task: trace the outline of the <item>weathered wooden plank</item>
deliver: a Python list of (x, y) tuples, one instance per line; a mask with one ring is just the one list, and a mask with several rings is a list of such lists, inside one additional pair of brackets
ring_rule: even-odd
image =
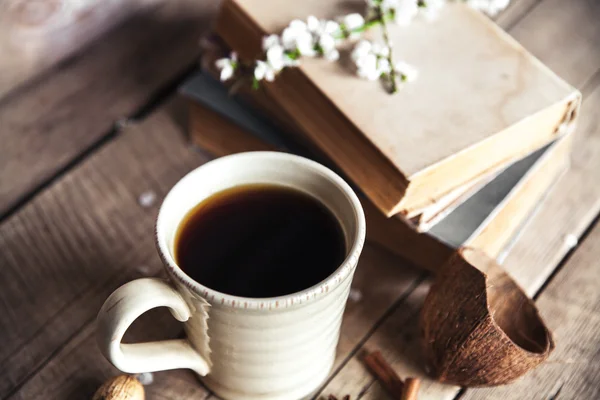
[[(533, 294), (540, 288), (559, 262), (571, 248), (600, 211), (600, 188), (597, 175), (600, 170), (600, 116), (597, 112), (600, 108), (600, 86), (584, 100), (579, 125), (576, 132), (570, 170), (561, 180), (540, 209), (532, 218), (530, 224), (512, 248), (504, 262), (509, 268), (513, 276), (521, 283), (527, 283), (528, 293)], [(536, 268), (527, 268), (533, 264)]]
[(560, 0), (544, 0), (519, 21), (509, 32), (514, 37), (527, 49), (566, 81), (579, 88), (597, 71), (600, 65), (600, 10), (600, 2), (593, 0), (564, 1)]
[(24, 83), (71, 55), (108, 30), (134, 13), (161, 0), (116, 0), (104, 1), (100, 0), (81, 2), (29, 2), (25, 0), (12, 0), (0, 7), (0, 54), (4, 55), (0, 59), (0, 98)]
[[(44, 359), (27, 365), (32, 366), (28, 371), (26, 367), (22, 367), (26, 374), (30, 373), (35, 368), (43, 365), (42, 369), (33, 375), (30, 381), (26, 383), (22, 390), (15, 394), (15, 398), (23, 393), (23, 398), (28, 398), (25, 394), (35, 395), (40, 396), (40, 388), (56, 379), (61, 379), (60, 385), (56, 386), (53, 392), (57, 397), (70, 398), (68, 395), (81, 396), (90, 392), (92, 384), (81, 384), (87, 379), (93, 379), (98, 376), (98, 384), (103, 374), (115, 373), (111, 368), (105, 372), (97, 372), (87, 373), (86, 364), (94, 365), (101, 362), (95, 356), (88, 358), (82, 356), (95, 351), (95, 345), (92, 340), (86, 334), (86, 329), (91, 329), (87, 325), (83, 324), (82, 330), (77, 332), (77, 329), (73, 329), (72, 326), (68, 326), (56, 337), (49, 334), (52, 330), (51, 327), (36, 337), (40, 338), (38, 343), (42, 343), (42, 350), (47, 355), (51, 352), (58, 350), (56, 355), (50, 363), (43, 366)], [(378, 348), (384, 348), (380, 343), (385, 343), (389, 348), (396, 349), (389, 354), (401, 361), (403, 366), (406, 353), (410, 354), (410, 351), (418, 351), (418, 347), (414, 344), (414, 337), (416, 337), (416, 332), (410, 333), (410, 329), (416, 328), (416, 316), (415, 314), (426, 291), (427, 285), (422, 285), (409, 297), (407, 301), (399, 304), (391, 318), (383, 324), (374, 335), (372, 340), (378, 340), (378, 342), (369, 342), (370, 345), (376, 344)], [(96, 294), (93, 293), (88, 296), (80, 294), (81, 298), (88, 298), (89, 300), (79, 303), (78, 301), (72, 302), (71, 308), (64, 310), (75, 312), (81, 312), (80, 316), (90, 315), (89, 310), (94, 308), (92, 315), (107, 294), (122, 281), (128, 280), (130, 277), (138, 275), (133, 271), (130, 275), (125, 274), (121, 275), (117, 273), (109, 281), (105, 281), (107, 285), (93, 290), (102, 293)], [(369, 295), (380, 299), (378, 303), (370, 306), (365, 302), (360, 313), (365, 314), (372, 314), (374, 309), (381, 310), (389, 307), (389, 300), (386, 300), (387, 304), (380, 300), (388, 296), (378, 296), (376, 290), (370, 293), (363, 293), (363, 301), (368, 299)], [(153, 249), (151, 253), (141, 251), (146, 257), (132, 258), (135, 261), (139, 261), (137, 265), (146, 265), (150, 266), (151, 271), (155, 272), (161, 268), (156, 264), (151, 264), (155, 261)], [(345, 376), (357, 381), (363, 379), (370, 380), (369, 376), (357, 374), (345, 375), (345, 371), (352, 366), (359, 367), (363, 367), (358, 358), (352, 358), (342, 371), (344, 375), (340, 374), (342, 378)], [(442, 397), (448, 398), (453, 396), (454, 389), (449, 387), (445, 387), (439, 390), (436, 389), (436, 385), (430, 386), (426, 383), (424, 392), (437, 396), (442, 392)], [(122, 190), (121, 195), (129, 201), (135, 202), (136, 192), (129, 191), (127, 184), (120, 180), (116, 185)], [(73, 316), (61, 312), (54, 317), (55, 324), (53, 327), (57, 327), (64, 326), (65, 321), (71, 321)], [(173, 376), (174, 381), (167, 381), (166, 386), (175, 385), (181, 378), (181, 371), (170, 373), (156, 374), (157, 379), (167, 376)], [(414, 276), (403, 282), (406, 278), (397, 277), (395, 284), (398, 287), (414, 280)], [(114, 231), (109, 234), (103, 233), (93, 237), (106, 240), (107, 237), (113, 238), (112, 241), (116, 241)], [(375, 385), (365, 392), (365, 396), (373, 396), (377, 395), (377, 386)], [(32, 357), (38, 357), (35, 353), (39, 349), (34, 346), (27, 346), (31, 347), (31, 351), (25, 353)], [(117, 260), (121, 259), (115, 255), (108, 256), (103, 254), (104, 261)], [(159, 162), (160, 158), (155, 155), (155, 162), (162, 165), (162, 167), (168, 170), (175, 168), (173, 165), (165, 166)], [(192, 376), (187, 383), (181, 383), (182, 387), (187, 387), (188, 384), (196, 388), (195, 383)], [(412, 365), (418, 368), (418, 353), (410, 358), (417, 361), (412, 364), (408, 362), (408, 366)], [(389, 298), (397, 299), (400, 295), (397, 292), (389, 294)], [(155, 396), (167, 398), (159, 390)], [(396, 317), (401, 310), (404, 313), (402, 318)], [(17, 360), (20, 358), (16, 353), (11, 360)], [(331, 384), (340, 382), (337, 376)], [(112, 212), (109, 211), (101, 217), (105, 218)], [(85, 365), (80, 365), (77, 360), (80, 358)], [(375, 285), (371, 282), (371, 290), (375, 290)], [(103, 226), (99, 229), (105, 229), (110, 228), (110, 226)], [(32, 258), (39, 257), (39, 253), (30, 257)], [(63, 348), (59, 347), (66, 342), (67, 346)], [(100, 152), (91, 158), (94, 159), (99, 156)], [(80, 236), (81, 244), (86, 242)], [(99, 276), (92, 276), (93, 279), (98, 280)], [(146, 144), (139, 143), (140, 149)], [(151, 224), (149, 216), (146, 224)], [(89, 216), (84, 219), (90, 218), (93, 219), (97, 217)], [(397, 334), (402, 336), (398, 342)], [(69, 262), (67, 257), (62, 262)], [(21, 212), (24, 212), (30, 207), (28, 206)], [(557, 195), (552, 194), (550, 200)], [(81, 305), (83, 305), (83, 310), (79, 311)], [(361, 319), (357, 317), (357, 321), (365, 321)], [(94, 264), (99, 268), (100, 263)], [(585, 172), (590, 170), (584, 167)], [(153, 180), (160, 179), (154, 176)], [(392, 334), (388, 333), (379, 333), (382, 332), (392, 332)], [(81, 345), (72, 345), (76, 342)], [(367, 385), (361, 387), (362, 391)], [(343, 336), (342, 343), (346, 340)], [(143, 153), (146, 150), (138, 150)], [(350, 329), (344, 326), (344, 330)], [(68, 356), (73, 354), (72, 359)], [(542, 226), (548, 230), (546, 225)], [(568, 196), (568, 192), (563, 195)], [(20, 259), (24, 259), (23, 254)], [(39, 197), (42, 198), (46, 193)], [(375, 273), (372, 278), (375, 279)], [(5, 363), (2, 365), (11, 365)], [(332, 388), (335, 386), (331, 386), (327, 388)], [(114, 205), (113, 209), (118, 206)], [(349, 310), (353, 309), (352, 305)], [(448, 392), (447, 396), (443, 395)], [(70, 366), (67, 370), (66, 366)], [(118, 201), (117, 204), (122, 204)], [(101, 253), (107, 250), (102, 250)], [(94, 380), (93, 384), (97, 383)], [(103, 160), (110, 160), (106, 158)], [(534, 221), (533, 225), (537, 222)], [(104, 161), (105, 163), (110, 161)], [(154, 168), (160, 168), (160, 166)], [(130, 245), (128, 241), (127, 245)], [(514, 269), (520, 269), (515, 267)], [(43, 320), (38, 322), (44, 322)]]
[(590, 234), (558, 273), (536, 302), (540, 310), (546, 317), (547, 324), (554, 332), (556, 348), (548, 361), (522, 379), (509, 385), (494, 388), (469, 390), (462, 399), (542, 399), (600, 399), (600, 311), (600, 270), (597, 257), (600, 252), (600, 225), (596, 224)]
[[(597, 173), (600, 169), (600, 116), (594, 111), (600, 109), (600, 87), (583, 102), (581, 123), (575, 138), (571, 169), (561, 179), (524, 230), (504, 262), (505, 267), (530, 294), (535, 293), (551, 274), (557, 264), (571, 248), (570, 237), (577, 239), (600, 211), (600, 188), (597, 184)], [(380, 349), (402, 376), (415, 375), (425, 378), (420, 391), (420, 399), (452, 399), (458, 391), (458, 387), (437, 384), (426, 377), (420, 357), (417, 327), (418, 321), (417, 315), (425, 296), (427, 285), (423, 284), (403, 303), (398, 307), (365, 344), (365, 349), (374, 348)], [(381, 389), (362, 364), (360, 350), (325, 388), (322, 393), (340, 395), (350, 394), (354, 397), (360, 393), (363, 398), (378, 398)], [(548, 316), (542, 311), (542, 316)]]
[(0, 292), (0, 335), (2, 343), (0, 357), (3, 366), (3, 378), (0, 382), (0, 397), (4, 397), (20, 384), (70, 338), (93, 320), (104, 299), (119, 285), (141, 274), (155, 274), (161, 269), (154, 248), (153, 225), (158, 203), (146, 208), (137, 203), (142, 193), (152, 193), (160, 198), (186, 172), (205, 161), (203, 157), (185, 147), (183, 136), (163, 134), (173, 123), (166, 115), (153, 120), (153, 129), (135, 134), (125, 133), (23, 208), (0, 226), (0, 281), (2, 285)]
[[(580, 125), (577, 133), (571, 170), (561, 180), (509, 253), (505, 261), (506, 268), (531, 293), (536, 292), (571, 247), (573, 239), (578, 238), (600, 210), (600, 189), (595, 183), (596, 171), (600, 170), (600, 132), (596, 110), (600, 107), (600, 90), (596, 90), (584, 103)], [(551, 0), (546, 0), (537, 6), (515, 26), (511, 33), (529, 49), (572, 83), (581, 85), (593, 76), (600, 63), (593, 60), (600, 55), (599, 35), (586, 39), (577, 38), (578, 46), (571, 46), (588, 52), (588, 64), (584, 67), (556, 55), (558, 51), (573, 52), (569, 45), (557, 46), (549, 40), (542, 46), (535, 41), (547, 35), (553, 36), (581, 31), (587, 33), (597, 29), (593, 20), (597, 20), (600, 9), (586, 1), (561, 3)], [(416, 314), (425, 295), (418, 296), (419, 290), (424, 293), (425, 289), (419, 288), (411, 297), (417, 296), (413, 304), (402, 304), (369, 340), (364, 347), (381, 348), (400, 373), (425, 376), (424, 371), (412, 368), (420, 363), (418, 352), (419, 343), (415, 340), (417, 317), (404, 323), (404, 328), (394, 329), (405, 321), (407, 313)], [(348, 393), (369, 398), (381, 397), (381, 388), (364, 368), (358, 354), (341, 371), (322, 392), (343, 395)], [(421, 389), (421, 398), (450, 399), (456, 395), (458, 388), (434, 383), (427, 379)], [(393, 342), (388, 331), (407, 340)], [(587, 12), (596, 17), (581, 16)], [(547, 15), (566, 14), (552, 18)], [(401, 332), (409, 332), (403, 337)]]
[[(118, 373), (104, 358), (100, 353), (96, 344), (95, 335), (95, 324), (87, 324), (65, 347), (61, 348), (56, 357), (31, 381), (19, 390), (11, 399), (43, 400), (48, 399), (90, 399), (95, 390), (107, 379)], [(199, 384), (194, 374), (189, 371), (180, 370), (167, 372), (153, 375), (154, 382), (146, 388), (146, 394), (148, 399), (184, 399), (191, 398), (201, 400), (208, 395), (208, 391)], [(175, 322), (169, 312), (163, 309), (153, 310), (136, 320), (125, 336), (125, 341), (138, 340), (156, 340), (160, 338), (177, 338), (181, 333), (181, 326)]]
[[(381, 350), (386, 360), (397, 372), (401, 378), (412, 376), (425, 377), (420, 351), (418, 325), (418, 313), (421, 305), (429, 289), (429, 282), (422, 284), (408, 296), (406, 300), (397, 306), (392, 314), (375, 332), (357, 353), (322, 391), (322, 395), (333, 394), (337, 397), (348, 395), (353, 399), (363, 398), (374, 399), (388, 398), (384, 391), (362, 362), (362, 358), (367, 351)], [(448, 399), (454, 397), (457, 389), (452, 386), (439, 384), (429, 379), (424, 379), (419, 392), (419, 399)]]
[(507, 30), (514, 26), (517, 23), (535, 7), (543, 0), (512, 0), (508, 7), (503, 11), (495, 17), (493, 18), (498, 25), (504, 29)]
[(164, 1), (159, 4), (135, 14), (124, 23), (103, 37), (69, 62), (53, 71), (34, 85), (29, 86), (0, 102), (0, 212), (0, 216), (29, 192), (51, 177), (85, 150), (105, 136), (117, 120), (130, 116), (176, 76), (193, 65), (198, 56), (198, 38), (208, 25), (207, 18), (214, 13), (216, 2), (210, 1), (182, 0)]
[[(58, 397), (76, 392), (80, 380), (86, 380), (95, 374), (103, 377), (117, 371), (100, 367), (92, 371), (87, 365), (102, 363), (93, 338), (83, 338), (103, 301), (117, 286), (141, 274), (140, 265), (145, 274), (156, 274), (161, 268), (153, 245), (152, 229), (156, 208), (144, 209), (137, 203), (137, 197), (148, 189), (157, 194), (159, 200), (179, 176), (204, 160), (183, 141), (182, 130), (165, 110), (161, 110), (137, 126), (128, 127), (124, 133), (0, 226), (0, 248), (9, 248), (1, 262), (7, 265), (0, 273), (0, 281), (14, 283), (0, 294), (3, 304), (16, 304), (17, 308), (0, 316), (0, 333), (9, 328), (0, 351), (0, 359), (8, 366), (5, 379), (0, 382), (0, 396), (11, 393), (28, 379), (26, 386), (14, 393), (15, 398), (34, 398), (50, 376)], [(367, 246), (356, 274), (353, 296), (347, 307), (339, 349), (338, 365), (344, 361), (391, 305), (405, 293), (411, 291), (420, 271), (399, 267), (397, 258), (380, 249)], [(44, 364), (58, 348), (58, 353), (48, 365)], [(44, 269), (40, 270), (38, 265), (47, 258)], [(28, 302), (19, 304), (22, 298), (29, 298)], [(186, 385), (172, 381), (181, 388)], [(19, 319), (26, 314), (29, 319)]]

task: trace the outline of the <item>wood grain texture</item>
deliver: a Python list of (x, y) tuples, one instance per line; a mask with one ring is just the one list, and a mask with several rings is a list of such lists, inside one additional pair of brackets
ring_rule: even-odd
[(536, 6), (544, 0), (512, 0), (508, 7), (503, 11), (492, 19), (504, 30), (508, 30), (521, 20), (525, 16)]
[[(0, 292), (0, 335), (3, 345), (0, 352), (3, 367), (3, 378), (0, 382), (0, 397), (4, 397), (17, 387), (41, 366), (70, 339), (92, 322), (104, 299), (119, 285), (138, 276), (158, 273), (161, 269), (155, 251), (153, 236), (154, 220), (160, 199), (179, 178), (206, 159), (186, 148), (183, 136), (163, 134), (174, 122), (165, 114), (151, 120), (153, 128), (134, 134), (127, 131), (84, 163), (3, 223), (0, 229), (0, 281), (2, 285)], [(149, 191), (158, 198), (150, 208), (143, 208), (138, 202), (138, 196)]]
[(474, 389), (467, 391), (466, 396), (461, 398), (467, 400), (484, 399), (489, 400), (513, 398), (518, 399), (600, 399), (600, 343), (600, 271), (598, 257), (600, 250), (600, 225), (597, 224), (574, 254), (561, 269), (537, 300), (537, 305), (546, 318), (547, 323), (554, 332), (557, 348), (548, 361), (526, 377), (510, 385), (487, 389)]
[(161, 0), (101, 0), (78, 2), (59, 0), (32, 1), (26, 0), (11, 0), (0, 4), (0, 53), (4, 56), (0, 57), (0, 99), (24, 83), (83, 48), (93, 40), (131, 15)]
[[(140, 129), (128, 131), (66, 176), (0, 226), (0, 266), (1, 282), (9, 282), (13, 289), (0, 291), (3, 308), (0, 314), (0, 329), (3, 344), (0, 355), (4, 365), (0, 396), (23, 399), (84, 398), (92, 393), (105, 377), (117, 373), (100, 356), (95, 346), (93, 319), (103, 300), (117, 286), (135, 277), (158, 273), (161, 265), (155, 255), (150, 233), (157, 208), (143, 209), (137, 204), (137, 197), (150, 188), (160, 197), (181, 175), (205, 159), (186, 150), (166, 151), (174, 146), (165, 131), (175, 129), (170, 118), (156, 116)], [(534, 277), (518, 275), (526, 271), (523, 264), (532, 260), (541, 263), (548, 273), (567, 250), (563, 235), (572, 231), (561, 227), (578, 227), (580, 233), (597, 212), (598, 195), (594, 175), (599, 169), (598, 116), (590, 116), (600, 105), (597, 91), (584, 103), (583, 117), (578, 136), (585, 136), (587, 141), (575, 146), (574, 167), (561, 181), (507, 258), (507, 266), (521, 283), (540, 284)], [(394, 278), (380, 281), (374, 270), (369, 273), (361, 301), (348, 307), (356, 316), (351, 325), (344, 326), (344, 331), (357, 330), (350, 337), (362, 336), (368, 327), (353, 325), (373, 320), (373, 310), (383, 310), (392, 304), (391, 313), (368, 341), (366, 346), (390, 350), (386, 353), (402, 377), (423, 374), (416, 338), (417, 312), (429, 286), (423, 283), (404, 300), (401, 295), (415, 278), (415, 273), (395, 267), (396, 259), (375, 249), (366, 248), (365, 261), (373, 251), (373, 266), (384, 264)], [(351, 392), (366, 398), (384, 398), (379, 388), (364, 370), (359, 357), (352, 357), (326, 389), (342, 395)], [(184, 370), (157, 374), (148, 397), (161, 399), (184, 398), (203, 398), (207, 396), (192, 375)], [(458, 389), (424, 380), (420, 399), (452, 398)], [(165, 328), (160, 334), (175, 333), (179, 328)], [(572, 348), (586, 350), (582, 343), (576, 342)], [(555, 219), (552, 210), (562, 212), (560, 219)]]
[(136, 14), (68, 63), (61, 66), (43, 79), (0, 102), (0, 212), (0, 216), (21, 198), (66, 166), (75, 158), (106, 135), (118, 120), (128, 117), (149, 101), (153, 95), (178, 75), (194, 64), (199, 52), (197, 44), (199, 35), (207, 28), (207, 17), (212, 15), (216, 5), (214, 1), (176, 0), (162, 3)]
[(580, 88), (600, 67), (600, 12), (600, 2), (593, 0), (564, 1), (560, 0), (544, 0), (513, 27), (509, 32), (514, 37), (529, 51), (560, 76), (574, 86)]
[[(523, 232), (503, 262), (517, 281), (524, 284), (530, 294), (535, 294), (563, 257), (572, 247), (572, 240), (580, 237), (600, 211), (600, 185), (598, 185), (598, 171), (600, 171), (600, 116), (597, 111), (600, 107), (600, 86), (585, 99), (581, 111), (580, 123), (575, 134), (570, 169), (557, 183), (540, 209), (532, 218), (529, 225)], [(536, 268), (524, 268), (533, 264)]]
[(449, 399), (453, 397), (457, 390), (454, 386), (441, 384), (428, 379), (423, 367), (424, 363), (419, 344), (418, 319), (418, 311), (429, 289), (429, 283), (423, 283), (415, 290), (401, 303), (396, 306), (390, 315), (355, 355), (322, 391), (323, 395), (333, 394), (337, 396), (342, 396), (348, 394), (354, 399), (362, 398), (375, 399), (385, 398), (384, 390), (367, 369), (362, 359), (366, 353), (377, 350), (382, 352), (386, 360), (395, 370), (402, 379), (409, 376), (423, 378), (418, 399)]
[[(68, 344), (60, 349), (50, 363), (29, 381), (15, 394), (8, 398), (23, 400), (69, 399), (89, 399), (98, 387), (109, 378), (120, 373), (101, 355), (96, 343), (95, 332), (95, 324), (91, 323), (85, 326)], [(191, 371), (183, 370), (176, 370), (153, 375), (154, 380), (153, 384), (145, 388), (147, 399), (195, 399), (202, 400), (208, 396), (208, 392), (199, 382), (195, 375)], [(178, 337), (181, 333), (181, 325), (175, 321), (168, 311), (161, 309), (153, 310), (136, 320), (125, 336), (126, 341), (138, 340), (153, 340)]]
[[(539, 210), (527, 225), (504, 261), (505, 268), (530, 295), (536, 293), (571, 247), (568, 237), (578, 238), (600, 211), (600, 187), (597, 183), (597, 173), (600, 169), (600, 117), (595, 110), (600, 109), (600, 86), (585, 99), (581, 111), (580, 124), (574, 138), (571, 167), (551, 191)], [(421, 368), (424, 362), (419, 349), (417, 326), (417, 316), (427, 289), (424, 285), (410, 295), (405, 303), (400, 304), (393, 313), (365, 344), (365, 349), (381, 349), (386, 358), (390, 358), (401, 377), (412, 375), (424, 378), (419, 399), (453, 399), (460, 388), (433, 382)], [(322, 393), (361, 395), (361, 399), (371, 399), (382, 398), (381, 387), (376, 383), (362, 364), (359, 351), (327, 386)], [(542, 311), (542, 316), (550, 321), (553, 316)], [(541, 373), (536, 370), (529, 375), (534, 376)]]
[[(205, 144), (218, 154), (228, 154), (234, 150), (240, 150), (235, 148), (227, 141), (219, 142), (219, 140), (214, 141), (213, 139), (221, 137), (225, 134), (228, 137), (233, 134), (236, 138), (241, 134), (237, 131), (231, 131), (224, 125), (217, 120), (216, 121), (214, 112), (210, 112), (207, 116), (201, 113), (192, 113), (196, 118), (196, 125), (197, 129), (195, 129), (196, 137), (199, 142)], [(563, 150), (570, 150), (570, 142), (564, 142)], [(251, 150), (254, 142), (246, 143)], [(338, 396), (343, 396), (343, 392), (333, 393)], [(435, 396), (437, 392), (433, 391), (430, 395)], [(243, 135), (248, 136), (248, 133), (240, 133)], [(199, 128), (204, 127), (204, 132)], [(372, 223), (370, 231), (372, 234)], [(500, 287), (504, 287), (504, 285), (499, 285)], [(561, 162), (556, 165), (561, 165)], [(204, 125), (200, 124), (202, 121)], [(569, 141), (572, 139), (570, 136)], [(244, 139), (242, 136), (240, 139)], [(413, 345), (417, 345), (415, 342)], [(323, 393), (326, 395), (329, 393)], [(208, 129), (212, 127), (209, 131)]]
[[(8, 220), (0, 229), (0, 247), (12, 249), (2, 255), (5, 267), (0, 273), (1, 282), (17, 282), (1, 292), (3, 304), (19, 304), (19, 299), (29, 298), (14, 309), (7, 309), (0, 317), (3, 346), (0, 355), (8, 367), (5, 380), (0, 381), (0, 397), (10, 394), (24, 382), (29, 381), (10, 398), (39, 398), (50, 391), (53, 398), (73, 398), (87, 392), (93, 385), (79, 387), (84, 381), (100, 381), (116, 371), (105, 362), (97, 351), (90, 327), (102, 302), (118, 285), (141, 275), (155, 275), (162, 269), (154, 249), (152, 228), (158, 203), (171, 185), (183, 174), (205, 160), (183, 142), (183, 129), (173, 121), (170, 113), (162, 109), (141, 124), (128, 127), (124, 133)], [(337, 365), (341, 364), (392, 304), (405, 293), (411, 291), (420, 271), (399, 267), (399, 260), (383, 250), (367, 245), (355, 276), (353, 301), (349, 302), (344, 319), (338, 354)], [(175, 373), (161, 373), (156, 376), (166, 375), (164, 388), (177, 386), (178, 390), (197, 390), (198, 383), (192, 379), (187, 386), (181, 382), (186, 371)], [(137, 197), (149, 189), (157, 194), (157, 202), (151, 209), (144, 209), (138, 204)], [(52, 379), (51, 387), (41, 391), (47, 379)], [(32, 248), (26, 244), (40, 243), (39, 248)], [(46, 260), (42, 272), (38, 267), (42, 260)]]

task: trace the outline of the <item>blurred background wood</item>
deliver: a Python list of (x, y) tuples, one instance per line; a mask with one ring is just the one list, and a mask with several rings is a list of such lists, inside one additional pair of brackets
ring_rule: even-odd
[[(215, 11), (216, 3), (211, 1), (183, 0), (164, 0), (131, 14), (126, 20), (63, 64), (49, 70), (35, 81), (0, 101), (0, 216), (23, 201), (37, 188), (44, 185), (61, 171), (67, 169), (74, 160), (101, 144), (115, 132), (115, 124), (135, 116), (152, 105), (155, 98), (160, 98), (165, 90), (172, 90), (180, 75), (197, 65), (199, 53), (198, 39), (209, 27), (210, 17)], [(0, 48), (1, 60), (12, 59), (4, 56), (4, 49)], [(4, 72), (0, 70), (0, 79), (4, 79)], [(0, 33), (6, 39), (6, 31)]]
[(72, 55), (98, 37), (120, 23), (128, 19), (132, 14), (142, 12), (149, 7), (156, 6), (159, 0), (6, 0), (0, 4), (0, 51), (2, 55), (0, 59), (0, 98), (55, 64)]
[[(5, 59), (8, 28), (0, 24), (0, 194), (0, 362), (0, 399), (86, 399), (108, 377), (118, 372), (102, 358), (95, 344), (95, 315), (107, 295), (120, 284), (139, 276), (160, 276), (161, 266), (152, 241), (153, 221), (164, 193), (185, 173), (208, 159), (186, 142), (180, 107), (169, 100), (178, 82), (196, 65), (198, 35), (207, 29), (217, 7), (216, 0), (128, 1), (135, 5), (103, 33), (82, 41), (77, 50), (29, 65)], [(575, 140), (571, 168), (555, 187), (505, 259), (506, 269), (532, 294), (539, 293), (539, 306), (548, 324), (556, 331), (557, 347), (553, 360), (514, 384), (491, 390), (467, 390), (464, 398), (549, 398), (559, 391), (567, 398), (597, 398), (599, 340), (597, 314), (598, 248), (596, 219), (600, 210), (600, 188), (597, 177), (600, 166), (600, 46), (598, 28), (600, 9), (596, 0), (515, 0), (497, 21), (546, 64), (584, 92), (582, 118)], [(424, 275), (379, 247), (366, 247), (343, 326), (338, 362), (323, 393), (354, 394), (353, 399), (387, 398), (359, 361), (362, 350), (378, 347), (401, 375), (425, 375), (419, 360), (417, 321), (420, 305), (429, 287)], [(149, 399), (203, 399), (211, 396), (188, 370), (154, 373), (154, 383), (146, 388)], [(181, 336), (181, 326), (160, 310), (139, 320), (128, 335), (128, 340)], [(419, 399), (454, 399), (460, 389), (423, 380)], [(154, 199), (148, 207), (139, 201), (141, 195)], [(0, 6), (3, 17), (11, 0), (4, 0)], [(577, 247), (577, 242), (595, 225), (591, 234)]]

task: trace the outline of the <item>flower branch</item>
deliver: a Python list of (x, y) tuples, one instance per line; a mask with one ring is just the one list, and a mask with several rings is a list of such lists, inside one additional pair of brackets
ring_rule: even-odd
[[(273, 81), (283, 69), (298, 66), (302, 57), (322, 57), (329, 61), (337, 61), (340, 56), (338, 48), (344, 41), (360, 39), (363, 33), (377, 26), (381, 27), (383, 40), (383, 44), (360, 40), (352, 50), (351, 57), (354, 62), (358, 77), (370, 80), (382, 80), (391, 93), (396, 93), (402, 83), (415, 81), (418, 73), (414, 67), (403, 61), (395, 62), (389, 31), (389, 24), (408, 25), (418, 14), (422, 14), (427, 20), (435, 19), (446, 0), (367, 0), (366, 18), (356, 12), (335, 20), (320, 20), (313, 16), (309, 16), (306, 21), (294, 20), (284, 29), (280, 36), (274, 34), (264, 37), (262, 42), (263, 58), (252, 62), (243, 64), (234, 52), (228, 57), (217, 60), (215, 65), (220, 70), (220, 79), (224, 82), (235, 77), (242, 80), (251, 75), (252, 88), (258, 89), (261, 81)], [(462, 0), (474, 8), (493, 14), (506, 7), (510, 0)]]

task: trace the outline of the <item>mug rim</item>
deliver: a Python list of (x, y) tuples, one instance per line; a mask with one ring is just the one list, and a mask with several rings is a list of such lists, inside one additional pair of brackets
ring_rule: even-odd
[[(169, 275), (174, 278), (198, 296), (202, 297), (211, 304), (221, 305), (243, 309), (272, 310), (304, 305), (321, 297), (341, 284), (353, 272), (357, 265), (359, 256), (363, 248), (366, 234), (366, 224), (363, 208), (357, 196), (350, 186), (337, 174), (323, 165), (312, 160), (292, 154), (270, 151), (258, 151), (238, 153), (214, 159), (190, 171), (184, 176), (169, 190), (160, 207), (155, 227), (155, 240), (159, 254)], [(335, 270), (324, 279), (316, 284), (300, 291), (275, 297), (260, 298), (246, 297), (227, 294), (210, 288), (194, 280), (178, 266), (167, 244), (166, 234), (161, 236), (161, 218), (169, 197), (173, 195), (176, 188), (185, 184), (188, 179), (197, 171), (208, 165), (231, 162), (240, 158), (270, 160), (287, 160), (292, 161), (325, 177), (332, 184), (337, 186), (343, 193), (353, 209), (356, 228), (355, 236), (350, 238), (350, 245), (344, 260)]]

